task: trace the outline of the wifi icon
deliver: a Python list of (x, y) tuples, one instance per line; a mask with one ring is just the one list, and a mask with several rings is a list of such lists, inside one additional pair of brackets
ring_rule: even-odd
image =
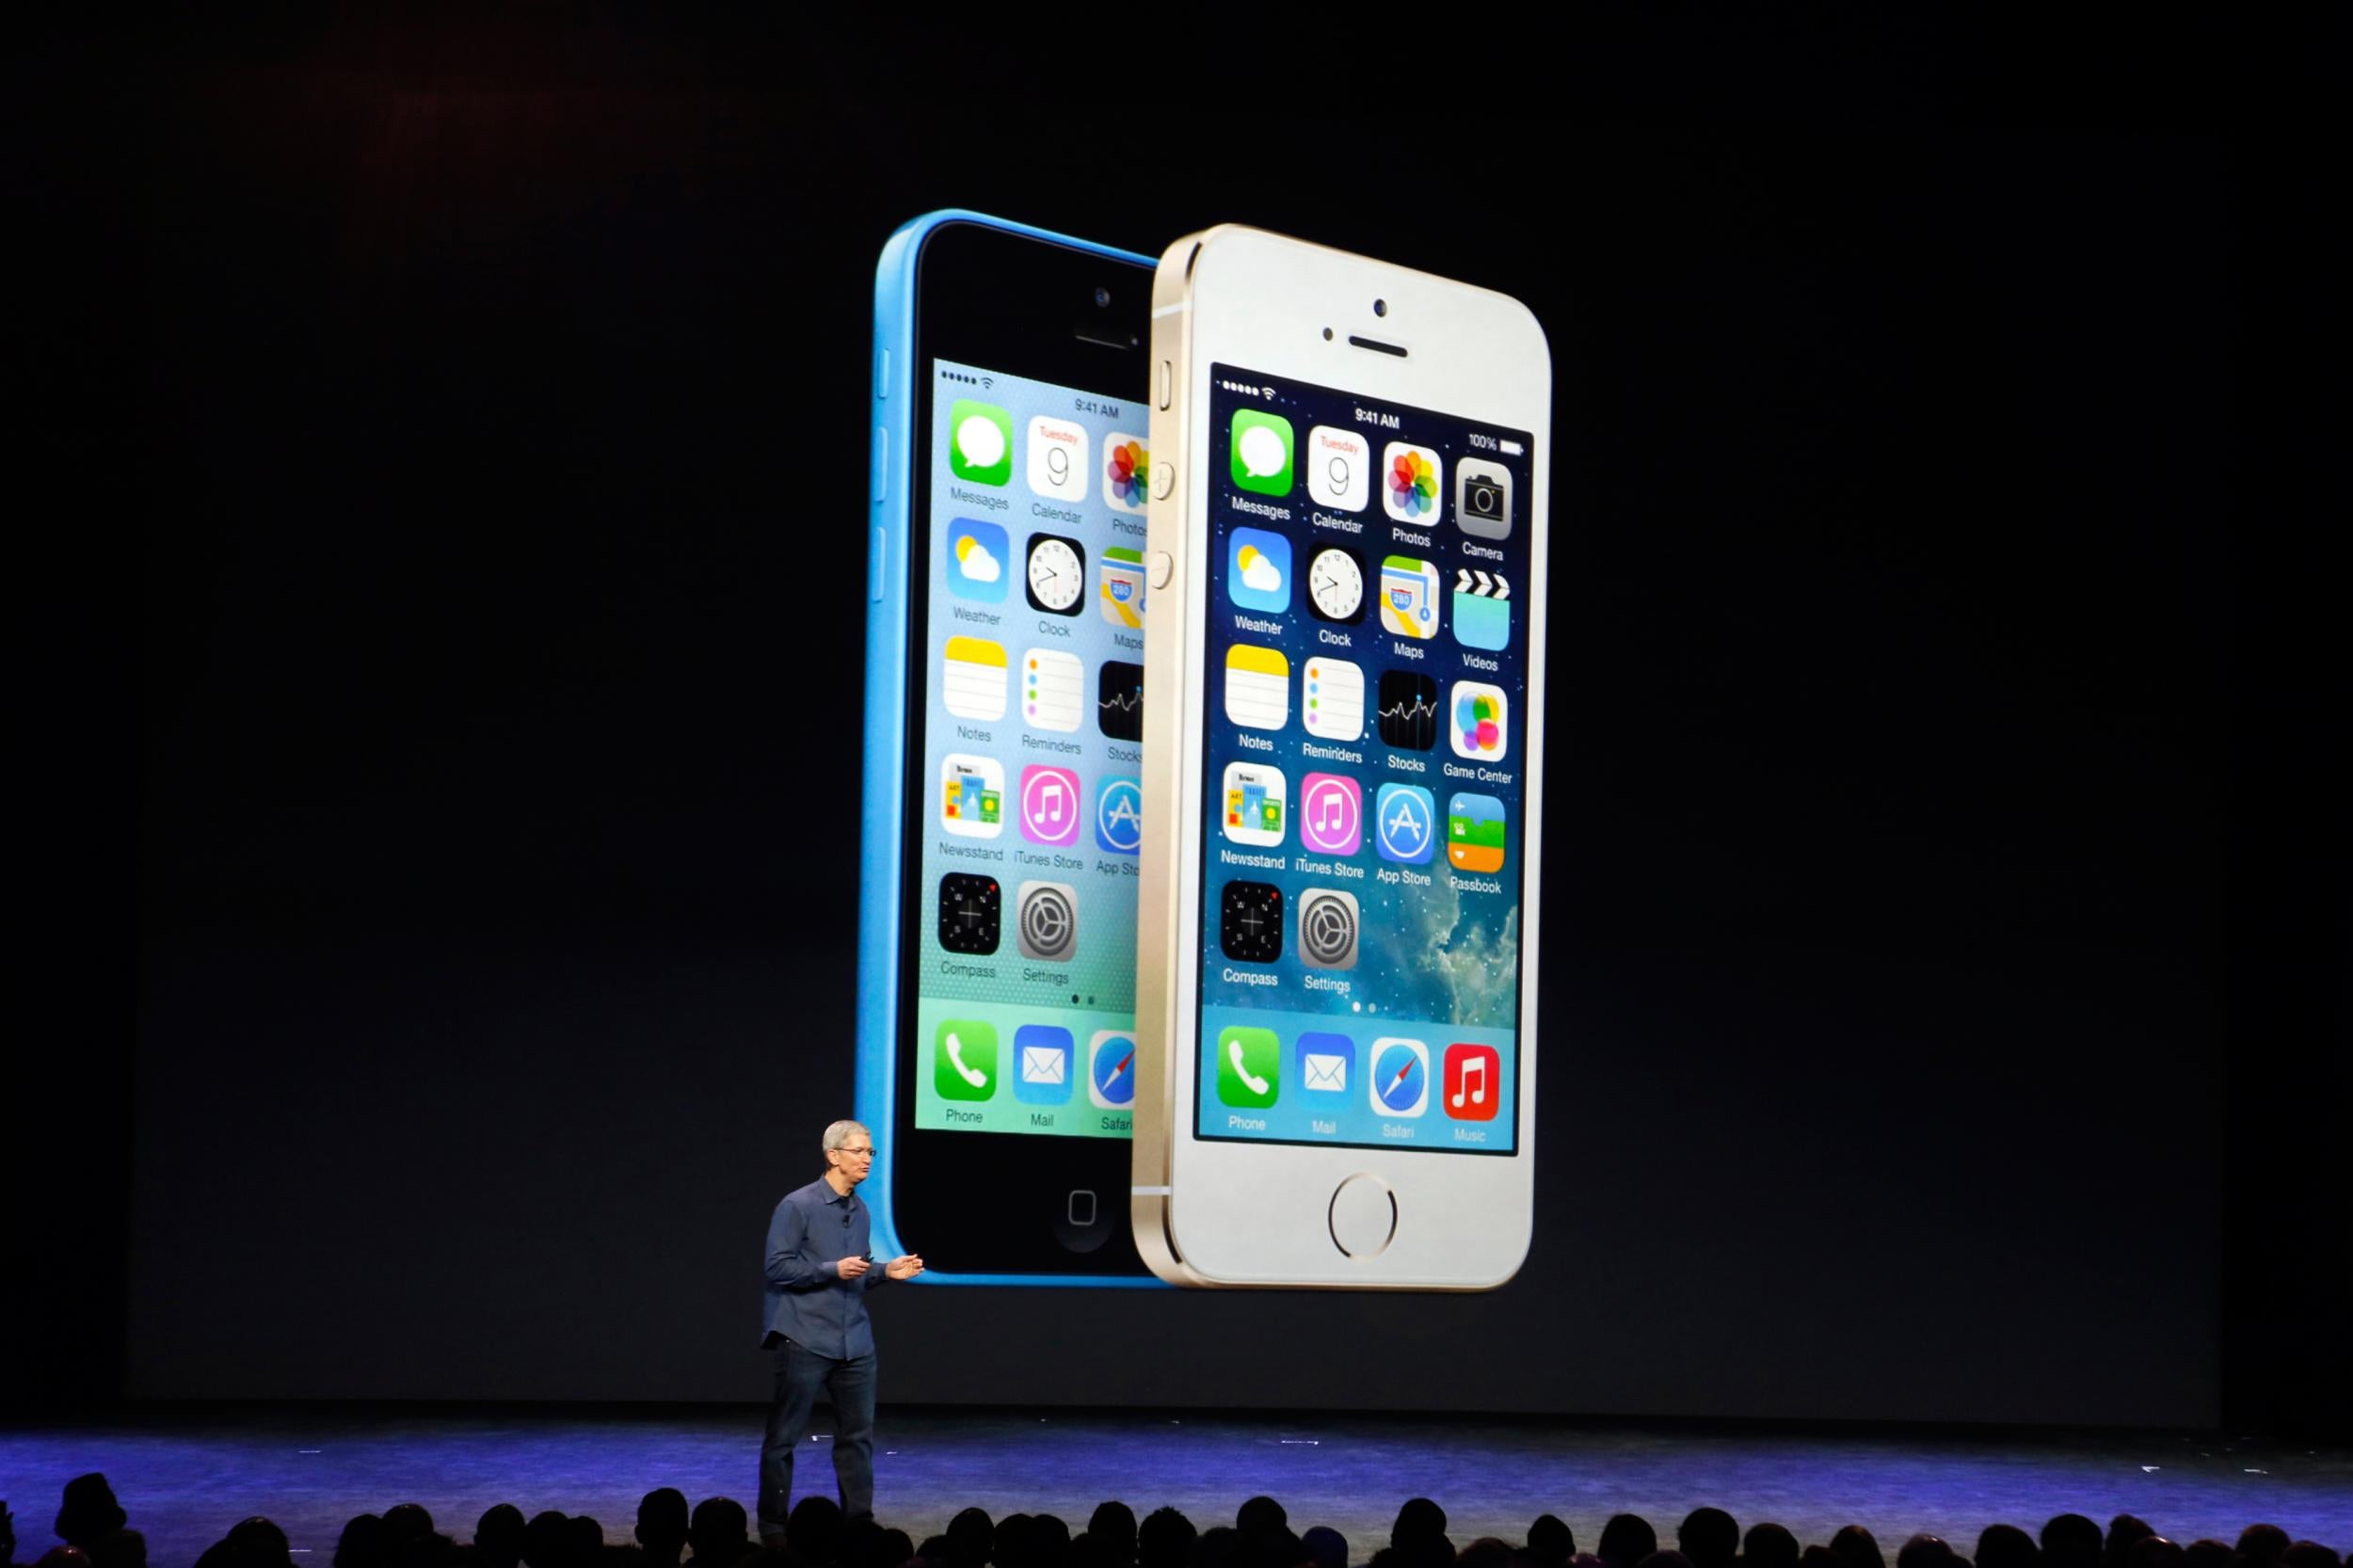
[(982, 376), (981, 383), (984, 389), (993, 389), (993, 377), (985, 376)]

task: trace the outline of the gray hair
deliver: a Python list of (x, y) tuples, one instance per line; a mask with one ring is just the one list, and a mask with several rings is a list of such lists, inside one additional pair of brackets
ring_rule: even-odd
[(843, 1119), (835, 1121), (826, 1128), (823, 1135), (822, 1149), (828, 1153), (840, 1150), (847, 1144), (852, 1133), (865, 1133), (871, 1144), (872, 1141), (871, 1131), (862, 1124), (855, 1120)]

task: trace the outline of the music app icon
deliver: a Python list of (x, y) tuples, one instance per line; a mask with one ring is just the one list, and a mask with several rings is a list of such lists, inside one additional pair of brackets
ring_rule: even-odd
[(1355, 778), (1342, 775), (1311, 772), (1302, 783), (1296, 809), (1303, 845), (1313, 853), (1338, 856), (1354, 856), (1361, 848), (1362, 820), (1362, 790)]
[(1498, 1083), (1499, 1057), (1494, 1047), (1459, 1043), (1448, 1046), (1443, 1058), (1444, 1077), (1443, 1088), (1445, 1114), (1453, 1120), (1486, 1121), (1495, 1118), (1499, 1096)]
[(1022, 836), (1032, 843), (1063, 847), (1074, 843), (1079, 836), (1080, 783), (1070, 769), (1032, 764), (1022, 771), (1019, 797), (1019, 812)]

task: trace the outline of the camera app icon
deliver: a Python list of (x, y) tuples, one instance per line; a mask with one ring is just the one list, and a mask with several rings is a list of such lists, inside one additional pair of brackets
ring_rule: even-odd
[(1509, 537), (1513, 525), (1512, 473), (1500, 464), (1478, 458), (1462, 458), (1457, 465), (1456, 518), (1464, 534), (1496, 540)]

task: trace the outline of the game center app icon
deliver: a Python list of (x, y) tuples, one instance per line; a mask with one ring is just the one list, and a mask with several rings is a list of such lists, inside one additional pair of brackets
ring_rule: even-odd
[(1048, 765), (1030, 765), (1022, 771), (1019, 794), (1019, 814), (1023, 839), (1032, 843), (1050, 846), (1065, 846), (1075, 842), (1079, 834), (1080, 784), (1073, 770)]
[(985, 602), (1003, 602), (1007, 592), (1007, 534), (1001, 526), (984, 520), (958, 518), (951, 521), (947, 541), (946, 583), (955, 597)]
[(1140, 514), (1146, 510), (1148, 448), (1143, 436), (1114, 432), (1107, 438), (1102, 493), (1105, 504), (1118, 511)]
[(973, 400), (958, 399), (952, 406), (949, 423), (951, 434), (950, 469), (956, 479), (1000, 488), (1010, 482), (1013, 456), (1013, 432), (1010, 417), (1004, 408)]
[(1454, 754), (1470, 760), (1501, 761), (1509, 750), (1508, 697), (1500, 687), (1480, 682), (1457, 681), (1449, 692), (1449, 734)]
[(948, 754), (942, 761), (940, 820), (943, 830), (956, 837), (993, 839), (1001, 834), (1003, 826), (1002, 805), (1004, 776), (1002, 765), (989, 758), (963, 754)]
[(1385, 445), (1383, 459), (1384, 477), (1384, 506), (1388, 517), (1397, 522), (1426, 527), (1433, 525), (1440, 504), (1443, 460), (1435, 450), (1393, 440)]
[(1446, 1115), (1454, 1120), (1487, 1121), (1495, 1118), (1499, 1099), (1499, 1055), (1493, 1047), (1460, 1043), (1449, 1045), (1443, 1058), (1443, 1102)]

